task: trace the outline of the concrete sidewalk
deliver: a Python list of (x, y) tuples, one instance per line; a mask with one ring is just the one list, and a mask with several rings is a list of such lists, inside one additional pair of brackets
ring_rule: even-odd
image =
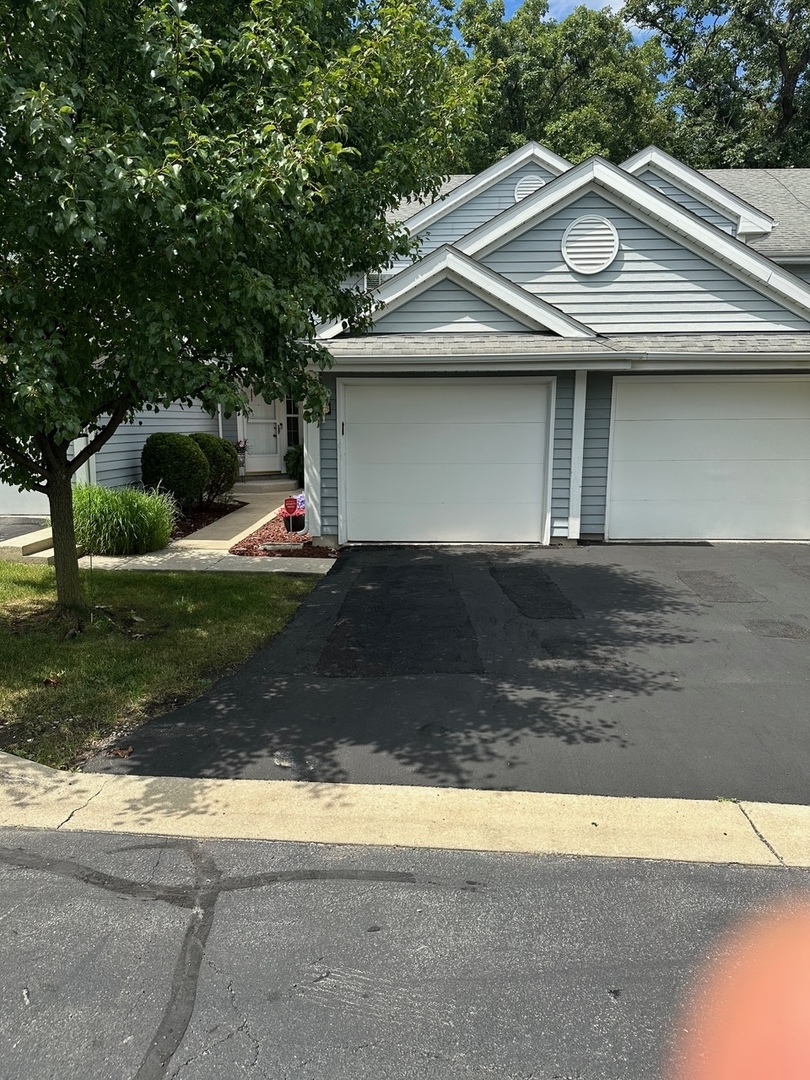
[(377, 785), (343, 785), (290, 781), (225, 780), (65, 773), (0, 752), (0, 826), (67, 831), (122, 832), (178, 837), (263, 840), (535, 854), (572, 855), (765, 866), (810, 867), (810, 806), (722, 801), (626, 798)]
[(276, 573), (311, 574), (322, 576), (330, 570), (336, 560), (329, 558), (315, 558), (284, 556), (274, 557), (252, 556), (239, 556), (207, 548), (184, 547), (174, 544), (167, 548), (151, 554), (125, 558), (94, 556), (86, 556), (80, 559), (80, 566), (85, 569), (136, 571)]

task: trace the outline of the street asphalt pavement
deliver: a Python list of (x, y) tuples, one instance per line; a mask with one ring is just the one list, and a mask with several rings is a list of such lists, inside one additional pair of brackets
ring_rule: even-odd
[(695, 974), (741, 917), (779, 902), (797, 904), (809, 897), (807, 871), (661, 862), (187, 839), (0, 829), (0, 994), (0, 1079), (5, 1080), (260, 1080), (660, 1080), (682, 1004), (693, 996)]
[(588, 545), (569, 549), (366, 548), (346, 550), (279, 637), (202, 698), (125, 735), (120, 744), (134, 748), (130, 757), (98, 756), (85, 767), (90, 771), (200, 777), (316, 780), (343, 783), (425, 785), (583, 794), (810, 803), (810, 546), (796, 544)]

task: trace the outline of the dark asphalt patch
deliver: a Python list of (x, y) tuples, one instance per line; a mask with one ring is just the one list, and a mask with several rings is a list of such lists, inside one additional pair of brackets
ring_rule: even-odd
[(683, 583), (702, 600), (714, 603), (745, 603), (760, 602), (765, 599), (754, 592), (743, 587), (731, 578), (715, 572), (707, 571), (682, 571), (678, 576)]
[(791, 564), (788, 569), (795, 574), (808, 580), (810, 580), (810, 563), (805, 563), (801, 564)]
[(761, 637), (790, 639), (795, 640), (810, 640), (810, 627), (800, 625), (792, 622), (772, 619), (759, 619), (745, 622), (744, 625), (751, 631)]
[(525, 617), (535, 620), (551, 620), (556, 619), (569, 620), (583, 618), (582, 613), (566, 596), (555, 582), (535, 565), (490, 565), (490, 573), (505, 594)]
[(404, 564), (393, 566), (372, 565), (363, 569), (345, 599), (336, 623), (317, 664), (317, 675), (354, 678), (433, 674), (480, 674), (483, 669), (472, 624), (449, 568), (440, 565), (418, 566)]

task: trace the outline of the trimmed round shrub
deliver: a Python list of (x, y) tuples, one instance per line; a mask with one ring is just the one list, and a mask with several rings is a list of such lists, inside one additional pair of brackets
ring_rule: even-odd
[(239, 465), (236, 449), (228, 440), (206, 433), (194, 433), (189, 436), (204, 453), (209, 467), (209, 477), (204, 493), (204, 499), (209, 505), (218, 501), (233, 488), (238, 478)]
[(149, 436), (144, 444), (141, 456), (142, 481), (145, 487), (165, 490), (172, 494), (181, 508), (186, 508), (199, 502), (208, 483), (209, 469), (205, 454), (191, 437), (177, 433), (158, 432)]
[(88, 554), (115, 556), (142, 554), (164, 548), (168, 544), (177, 515), (177, 509), (173, 497), (166, 492), (147, 492), (134, 489), (110, 489), (98, 486), (77, 486), (73, 491), (74, 524), (77, 544)]

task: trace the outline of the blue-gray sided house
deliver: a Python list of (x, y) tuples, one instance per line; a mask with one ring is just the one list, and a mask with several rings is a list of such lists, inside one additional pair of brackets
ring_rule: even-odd
[(402, 206), (399, 217), (421, 244), (419, 261), (391, 266), (378, 277), (380, 306), (370, 332), (353, 336), (341, 322), (322, 327), (319, 335), (336, 362), (326, 377), (333, 403), (322, 425), (304, 429), (310, 531), (339, 542), (550, 542), (592, 537), (614, 540), (810, 539), (810, 170), (693, 170), (653, 147), (616, 166), (596, 157), (574, 166), (532, 142), (477, 176), (451, 177), (435, 203)]
[[(309, 530), (330, 542), (550, 542), (592, 537), (614, 540), (810, 539), (810, 169), (694, 171), (653, 147), (617, 166), (595, 157), (575, 166), (533, 142), (481, 173), (451, 177), (434, 203), (405, 203), (396, 217), (421, 244), (419, 261), (395, 264), (377, 275), (379, 306), (370, 332), (354, 337), (338, 322), (319, 331), (336, 362), (324, 378), (332, 392), (331, 409), (321, 425), (301, 425), (296, 403), (253, 401), (252, 417), (226, 421), (193, 408), (141, 414), (118, 433), (92, 462), (85, 477), (114, 487), (140, 481), (139, 450), (151, 430), (206, 430), (249, 440), (248, 473), (281, 472), (285, 447), (303, 434)], [(43, 497), (0, 487), (0, 513), (47, 513)]]

